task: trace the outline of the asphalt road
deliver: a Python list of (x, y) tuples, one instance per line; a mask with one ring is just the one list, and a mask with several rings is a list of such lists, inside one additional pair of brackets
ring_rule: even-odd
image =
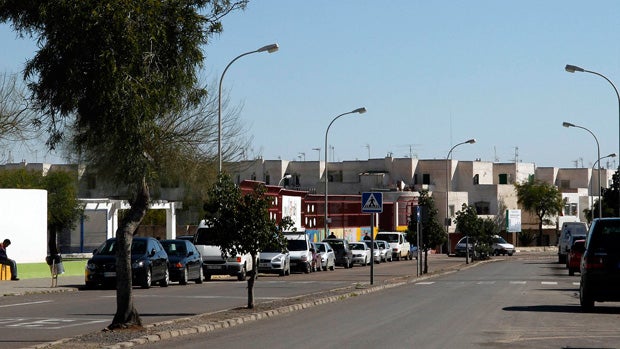
[(618, 329), (620, 307), (618, 303), (597, 303), (597, 312), (593, 314), (581, 313), (578, 299), (579, 276), (570, 277), (564, 268), (554, 262), (554, 257), (545, 258), (509, 258), (504, 261), (482, 264), (450, 274), (334, 303), (323, 305), (273, 318), (268, 321), (257, 321), (200, 335), (187, 336), (148, 345), (149, 348), (242, 348), (373, 348), (615, 348), (620, 347), (620, 333)]
[[(116, 294), (113, 290), (83, 290), (72, 292), (0, 297), (0, 348), (26, 347), (103, 329), (110, 323), (116, 310)], [(197, 285), (192, 283), (186, 286), (180, 286), (175, 283), (165, 288), (155, 286), (150, 289), (133, 288), (134, 301), (144, 323), (148, 324), (205, 313), (245, 306), (247, 302), (247, 283), (226, 278)], [(355, 267), (351, 269), (338, 268), (334, 271), (320, 272), (309, 274), (294, 273), (290, 276), (261, 275), (255, 286), (256, 302), (290, 297), (347, 286), (357, 283), (368, 283), (370, 279), (370, 267)], [(404, 275), (415, 275), (415, 260), (386, 263), (375, 265), (374, 281), (377, 285), (384, 280)], [(431, 261), (431, 270), (445, 264), (461, 263), (454, 258), (440, 256), (438, 261)]]

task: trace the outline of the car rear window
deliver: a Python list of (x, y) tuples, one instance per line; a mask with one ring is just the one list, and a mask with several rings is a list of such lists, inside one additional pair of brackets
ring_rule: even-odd
[(308, 250), (308, 246), (305, 240), (288, 240), (287, 247), (289, 251), (303, 251)]
[(217, 245), (215, 241), (214, 233), (212, 229), (208, 228), (199, 228), (196, 233), (195, 240), (195, 244), (198, 245), (209, 245), (213, 246)]
[(588, 249), (596, 251), (603, 251), (620, 253), (620, 220), (601, 220), (596, 223), (590, 239)]
[(398, 234), (379, 234), (375, 237), (378, 239), (381, 239), (390, 242), (398, 242)]

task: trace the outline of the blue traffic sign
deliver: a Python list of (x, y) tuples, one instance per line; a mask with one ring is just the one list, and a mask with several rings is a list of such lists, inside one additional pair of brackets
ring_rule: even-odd
[(379, 192), (362, 192), (362, 200), (361, 204), (363, 213), (379, 213), (383, 212), (383, 193)]

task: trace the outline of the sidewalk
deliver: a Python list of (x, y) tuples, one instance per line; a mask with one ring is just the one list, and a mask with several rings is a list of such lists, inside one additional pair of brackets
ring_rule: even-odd
[(4, 281), (0, 281), (0, 296), (14, 296), (32, 294), (66, 292), (70, 292), (77, 291), (79, 287), (84, 286), (84, 276), (65, 276), (59, 275), (57, 281), (57, 287), (52, 287), (52, 280), (51, 276), (47, 278), (37, 278), (21, 279), (17, 281), (12, 281), (8, 280)]

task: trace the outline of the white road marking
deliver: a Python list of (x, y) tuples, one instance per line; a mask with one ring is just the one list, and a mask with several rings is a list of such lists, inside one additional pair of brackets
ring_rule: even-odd
[(495, 284), (495, 281), (479, 281), (477, 282), (476, 283), (476, 284), (481, 285), (490, 285)]
[(573, 282), (572, 284), (575, 286), (579, 286), (580, 284), (580, 282)]
[(526, 281), (510, 281), (510, 284), (519, 284), (523, 285), (521, 284), (525, 284), (528, 282)]
[(420, 285), (430, 285), (435, 283), (436, 282), (432, 282), (428, 281), (430, 282), (418, 282), (415, 284)]
[(557, 285), (558, 283), (559, 282), (549, 281), (541, 281), (541, 285)]
[(106, 322), (110, 320), (98, 319), (63, 318), (31, 318), (25, 317), (23, 318), (0, 318), (0, 327), (11, 328), (38, 329), (43, 329), (47, 330), (54, 329), (58, 329)]
[(8, 304), (4, 305), (0, 305), (0, 308), (3, 308), (17, 306), (30, 305), (46, 303), (52, 302), (49, 300), (45, 301), (41, 301), (22, 303)]

